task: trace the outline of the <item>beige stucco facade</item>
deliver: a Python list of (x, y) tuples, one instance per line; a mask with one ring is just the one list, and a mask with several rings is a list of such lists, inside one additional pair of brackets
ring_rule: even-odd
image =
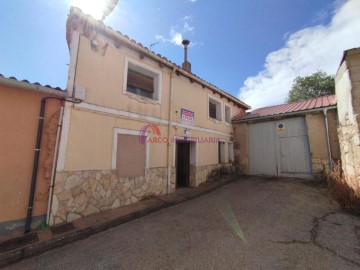
[[(77, 96), (79, 89), (86, 89), (82, 104), (66, 104), (55, 186), (54, 201), (52, 208), (51, 223), (56, 224), (72, 220), (87, 215), (133, 203), (147, 196), (171, 193), (176, 189), (177, 146), (176, 139), (184, 139), (190, 143), (190, 186), (195, 187), (209, 179), (214, 172), (224, 168), (229, 171), (233, 169), (229, 147), (232, 145), (232, 125), (225, 121), (225, 105), (232, 115), (243, 112), (248, 106), (172, 63), (150, 52), (119, 34), (109, 29), (102, 31), (104, 26), (74, 10), (73, 16), (81, 16), (83, 20), (73, 22), (71, 16), (68, 22), (68, 34), (71, 38), (70, 49), (70, 69), (68, 87), (70, 95)], [(123, 134), (139, 136), (142, 129), (148, 125), (155, 125), (161, 134), (147, 133), (146, 146), (146, 163), (144, 175), (128, 177), (120, 177), (116, 172), (117, 155), (124, 154), (117, 147), (117, 136)], [(154, 98), (148, 98), (128, 92), (126, 86), (127, 73), (131, 65), (156, 76)], [(219, 105), (217, 109), (221, 108), (221, 120), (209, 118), (209, 98)], [(194, 118), (194, 125), (181, 122), (181, 109), (193, 112)], [(223, 160), (219, 162), (219, 141), (223, 142), (222, 156)], [(129, 158), (133, 158), (131, 151), (126, 150)], [(93, 40), (97, 28), (96, 47)], [(77, 22), (76, 29), (71, 24)], [(150, 140), (155, 138), (156, 142)]]
[[(0, 162), (0, 183), (1, 187), (0, 200), (0, 235), (6, 235), (18, 229), (23, 229), (27, 212), (34, 157), (34, 152), (36, 140), (41, 99), (45, 97), (57, 97), (53, 94), (40, 93), (37, 91), (22, 88), (23, 86), (31, 88), (30, 84), (16, 81), (15, 79), (7, 79), (1, 78), (0, 85), (0, 122), (1, 126), (0, 135), (0, 147), (1, 151)], [(45, 115), (43, 132), (34, 205), (33, 210), (33, 227), (45, 222), (45, 217), (47, 210), (48, 194), (55, 144), (56, 134), (61, 103), (59, 100), (47, 100)], [(6, 83), (15, 85), (18, 84), (21, 86), (7, 86)], [(39, 86), (32, 85), (34, 89)], [(53, 90), (52, 93), (60, 92)], [(48, 93), (52, 92), (49, 88)]]
[(344, 57), (336, 75), (336, 94), (338, 99), (339, 113), (339, 124), (338, 131), (340, 143), (342, 167), (346, 181), (350, 188), (358, 195), (360, 191), (360, 108), (360, 48), (345, 51)]

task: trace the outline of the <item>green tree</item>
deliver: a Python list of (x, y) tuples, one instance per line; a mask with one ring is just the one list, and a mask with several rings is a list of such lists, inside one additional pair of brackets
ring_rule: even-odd
[(334, 76), (328, 74), (322, 71), (318, 71), (310, 76), (301, 77), (299, 76), (295, 78), (292, 88), (288, 95), (287, 101), (288, 103), (305, 100), (322, 96), (334, 94), (335, 92), (335, 83)]

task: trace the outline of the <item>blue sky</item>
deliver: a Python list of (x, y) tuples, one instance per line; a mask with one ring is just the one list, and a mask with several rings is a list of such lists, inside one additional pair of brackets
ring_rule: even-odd
[[(148, 47), (153, 43), (160, 42), (152, 47), (154, 51), (180, 65), (183, 60), (183, 51), (178, 41), (182, 38), (190, 39), (193, 44), (189, 51), (189, 60), (192, 64), (192, 71), (200, 77), (250, 104), (253, 108), (283, 103), (296, 75), (305, 76), (321, 69), (333, 74), (336, 72), (343, 50), (354, 47), (360, 47), (360, 0), (291, 0), (243, 0), (239, 1), (197, 0), (119, 0), (118, 6), (105, 21), (107, 25), (127, 35)], [(65, 37), (65, 24), (70, 5), (73, 0), (14, 0), (2, 2), (0, 12), (1, 31), (0, 54), (0, 74), (66, 88), (69, 55)]]

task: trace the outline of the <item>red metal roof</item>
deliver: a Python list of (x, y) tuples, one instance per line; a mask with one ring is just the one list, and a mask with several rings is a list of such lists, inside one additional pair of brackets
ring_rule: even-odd
[(337, 104), (335, 95), (329, 95), (298, 102), (267, 107), (260, 108), (248, 113), (245, 115), (237, 115), (233, 117), (233, 121), (247, 120), (273, 116), (281, 115), (289, 113), (300, 112), (316, 109), (329, 107), (330, 106), (334, 106)]

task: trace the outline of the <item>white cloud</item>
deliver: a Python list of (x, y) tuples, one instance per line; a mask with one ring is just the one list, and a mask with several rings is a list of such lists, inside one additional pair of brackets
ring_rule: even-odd
[(185, 20), (183, 27), (186, 32), (193, 32), (194, 31), (194, 27), (190, 26)]
[(197, 0), (187, 0), (193, 3), (197, 2)]
[[(163, 42), (169, 42), (173, 44), (178, 46), (182, 46), (182, 40), (184, 39), (184, 35), (185, 33), (189, 33), (194, 34), (194, 29), (196, 29), (187, 22), (192, 19), (192, 15), (188, 15), (179, 20), (181, 21), (181, 26), (180, 24), (176, 26), (171, 27), (168, 37), (166, 37), (163, 35), (158, 35), (160, 34), (155, 35), (155, 37), (158, 41)], [(190, 47), (191, 46), (203, 45), (203, 43), (201, 42), (195, 41), (190, 43)]]
[[(296, 76), (305, 76), (310, 75), (320, 69), (330, 74), (335, 74), (339, 65), (344, 50), (360, 46), (360, 0), (350, 0), (335, 9), (334, 14), (329, 24), (306, 28), (287, 36), (287, 42), (283, 48), (267, 55), (265, 62), (264, 69), (255, 76), (248, 77), (244, 83), (240, 90), (239, 98), (254, 108), (282, 104), (285, 100)], [(334, 3), (338, 4), (339, 0)]]
[(192, 15), (187, 15), (185, 16), (180, 20), (185, 21), (192, 19)]
[(177, 32), (173, 29), (171, 29), (170, 34), (170, 42), (176, 45), (181, 46), (182, 46), (182, 42), (183, 38), (181, 33)]

